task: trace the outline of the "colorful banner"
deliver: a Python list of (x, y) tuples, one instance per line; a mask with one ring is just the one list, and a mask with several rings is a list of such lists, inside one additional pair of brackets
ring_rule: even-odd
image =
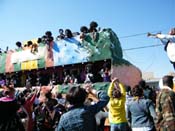
[(35, 60), (39, 59), (45, 56), (46, 52), (46, 46), (41, 46), (43, 47), (38, 47), (38, 51), (37, 51), (33, 53), (32, 53), (30, 49), (25, 50), (17, 52), (14, 52), (11, 57), (11, 61), (13, 64), (16, 63), (28, 61)]
[(75, 38), (67, 38), (63, 40), (61, 40), (54, 42), (53, 47), (54, 66), (65, 65), (79, 63), (87, 62), (89, 57), (90, 57), (91, 54), (90, 53), (88, 50), (82, 47), (80, 42)]
[(28, 70), (37, 69), (38, 68), (38, 64), (37, 60), (32, 60), (34, 61), (29, 61), (21, 63), (21, 70)]

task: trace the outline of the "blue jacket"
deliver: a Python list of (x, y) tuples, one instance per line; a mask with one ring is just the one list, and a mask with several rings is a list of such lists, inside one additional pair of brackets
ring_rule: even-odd
[(82, 106), (73, 107), (66, 113), (61, 116), (58, 126), (57, 131), (96, 131), (97, 127), (96, 128), (95, 114), (104, 108), (107, 104), (109, 100), (109, 98), (105, 92), (99, 92), (98, 97), (99, 97), (99, 101), (96, 104), (88, 106), (80, 105)]
[(132, 123), (131, 124), (132, 129), (134, 127), (148, 127), (153, 128), (154, 126), (154, 121), (156, 118), (155, 108), (153, 102), (151, 100), (142, 98), (138, 100), (135, 100), (134, 98), (128, 103), (127, 110), (127, 116), (128, 122)]

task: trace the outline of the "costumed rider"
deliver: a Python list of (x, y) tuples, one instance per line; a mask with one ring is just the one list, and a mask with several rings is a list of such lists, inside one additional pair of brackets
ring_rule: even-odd
[(165, 46), (164, 45), (164, 50), (166, 51), (170, 61), (173, 65), (175, 71), (175, 28), (172, 28), (169, 32), (168, 34), (163, 34), (159, 33), (155, 34), (148, 33), (148, 37), (150, 37), (159, 38), (161, 41)]

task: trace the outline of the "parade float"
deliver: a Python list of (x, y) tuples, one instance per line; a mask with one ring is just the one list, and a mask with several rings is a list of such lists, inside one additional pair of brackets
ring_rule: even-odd
[(105, 82), (100, 76), (104, 63), (110, 63), (110, 71), (111, 77), (118, 77), (120, 81), (127, 85), (133, 86), (138, 83), (141, 78), (141, 72), (138, 68), (128, 61), (123, 58), (123, 54), (121, 45), (119, 40), (116, 34), (111, 28), (105, 28), (101, 30), (96, 32), (87, 32), (83, 35), (78, 33), (69, 37), (59, 37), (55, 38), (50, 41), (45, 43), (42, 39), (39, 42), (38, 39), (31, 40), (35, 46), (26, 47), (24, 42), (22, 49), (10, 50), (6, 52), (2, 52), (0, 55), (0, 74), (3, 74), (7, 76), (12, 76), (16, 78), (20, 78), (21, 84), (18, 86), (25, 86), (27, 77), (28, 73), (29, 74), (35, 75), (35, 79), (37, 74), (42, 74), (44, 80), (48, 80), (54, 76), (57, 81), (55, 85), (58, 85), (61, 92), (66, 92), (67, 88), (65, 87), (67, 86), (63, 81), (65, 69), (75, 73), (82, 79), (79, 82), (79, 84), (84, 83), (87, 65), (91, 63), (92, 72), (94, 75), (95, 79), (93, 82), (95, 88), (102, 89), (107, 89), (110, 82)]

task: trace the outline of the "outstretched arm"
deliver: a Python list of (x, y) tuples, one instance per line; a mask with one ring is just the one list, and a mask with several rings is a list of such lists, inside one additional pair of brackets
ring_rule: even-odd
[(148, 33), (147, 36), (149, 37), (158, 38), (162, 40), (163, 39), (170, 40), (168, 41), (175, 42), (175, 35), (163, 34), (159, 33), (155, 34)]

